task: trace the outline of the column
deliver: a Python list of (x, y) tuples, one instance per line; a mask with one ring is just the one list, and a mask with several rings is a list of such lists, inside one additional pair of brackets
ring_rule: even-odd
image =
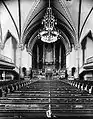
[(71, 52), (69, 52), (66, 56), (66, 66), (67, 72), (70, 76), (71, 74)]
[(69, 52), (66, 56), (66, 68), (69, 69), (70, 59), (70, 54)]
[(81, 57), (82, 65), (84, 65), (85, 61), (85, 51), (86, 47), (85, 44), (82, 44), (81, 47), (82, 52), (81, 55), (82, 53)]
[(43, 64), (44, 66), (45, 58), (45, 42), (43, 45)]
[(76, 58), (75, 54), (76, 56), (74, 46), (72, 47), (71, 58), (71, 68), (74, 67), (75, 67)]
[(61, 69), (61, 46), (60, 44), (59, 53), (59, 69)]
[(53, 49), (53, 60), (54, 66), (53, 67), (55, 70), (55, 44), (54, 42)]
[(18, 45), (19, 51), (19, 85), (20, 83), (20, 78), (22, 75), (22, 53), (24, 49), (24, 44), (20, 42)]
[(35, 66), (34, 61), (34, 53), (32, 51), (32, 68), (34, 69)]
[(39, 68), (39, 48), (37, 44), (37, 68)]
[(30, 58), (31, 62), (31, 69), (32, 67), (32, 50), (30, 54), (31, 60)]
[(54, 54), (53, 52), (54, 56), (54, 66), (55, 64), (55, 42), (54, 45)]
[(27, 48), (28, 56), (28, 67), (32, 68), (32, 50), (28, 49)]
[(76, 50), (76, 67), (75, 78), (78, 78), (78, 73), (79, 73), (78, 69), (79, 65), (79, 52), (80, 51)]
[(2, 31), (1, 22), (0, 25), (0, 53), (1, 55), (1, 51), (4, 47), (4, 45), (2, 41)]

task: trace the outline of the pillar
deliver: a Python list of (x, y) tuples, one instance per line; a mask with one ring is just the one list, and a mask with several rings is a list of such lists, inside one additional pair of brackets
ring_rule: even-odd
[(39, 48), (37, 44), (37, 68), (39, 68)]
[(81, 58), (82, 62), (82, 65), (84, 65), (85, 61), (85, 51), (86, 47), (85, 44), (86, 43), (82, 44), (81, 48), (82, 52), (82, 56), (81, 54), (82, 58), (81, 56), (82, 60)]
[(54, 45), (54, 54), (53, 52), (54, 56), (54, 66), (55, 64), (55, 42)]
[(59, 53), (59, 69), (61, 69), (61, 46), (60, 44)]
[(76, 77), (74, 78), (78, 78), (78, 73), (79, 73), (78, 69), (79, 65), (79, 52), (80, 51), (76, 50), (76, 71), (74, 76)]
[(32, 68), (32, 50), (28, 50), (28, 63), (29, 61), (28, 66), (28, 67)]
[(44, 67), (45, 59), (45, 42), (43, 45), (43, 65)]
[(32, 67), (32, 53), (31, 55), (31, 69)]
[(70, 60), (71, 62), (70, 57), (70, 52), (69, 52), (66, 57), (66, 66), (67, 72), (69, 75), (70, 71), (69, 73), (70, 69)]
[(74, 46), (72, 47), (71, 58), (71, 68), (74, 67), (76, 67), (76, 52), (74, 48)]

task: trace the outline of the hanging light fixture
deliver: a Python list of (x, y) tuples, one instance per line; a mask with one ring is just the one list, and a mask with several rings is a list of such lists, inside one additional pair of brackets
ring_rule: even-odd
[(57, 21), (56, 21), (54, 16), (52, 14), (52, 8), (50, 7), (50, 3), (49, 6), (46, 11), (46, 13), (43, 20), (42, 21), (42, 25), (44, 25), (44, 28), (40, 30), (39, 35), (38, 35), (43, 42), (51, 43), (57, 41), (59, 34), (60, 33), (56, 30), (55, 25), (57, 25)]

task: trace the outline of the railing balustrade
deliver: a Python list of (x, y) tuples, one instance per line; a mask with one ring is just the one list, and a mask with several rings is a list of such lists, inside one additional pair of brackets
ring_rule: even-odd
[(8, 57), (0, 54), (0, 60), (6, 61), (12, 63), (13, 63), (11, 58)]
[(89, 58), (86, 60), (86, 63), (93, 63), (93, 56)]

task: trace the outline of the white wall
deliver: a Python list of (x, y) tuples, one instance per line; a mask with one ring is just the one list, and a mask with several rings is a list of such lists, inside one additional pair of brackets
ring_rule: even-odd
[(28, 56), (28, 70), (30, 66), (31, 69), (32, 67), (32, 57), (29, 53)]
[(68, 74), (71, 75), (71, 71), (72, 67), (77, 67), (77, 52), (74, 48), (73, 46), (72, 50), (73, 51), (69, 53), (66, 57), (66, 67), (68, 71)]
[(93, 41), (89, 38), (87, 38), (87, 40), (85, 52), (85, 62), (86, 60), (86, 59), (93, 56)]
[(11, 58), (14, 63), (14, 52), (12, 42), (12, 38), (11, 37), (6, 41), (5, 46), (3, 52), (2, 56), (3, 55), (7, 57), (10, 58)]
[[(3, 4), (0, 4), (0, 14), (1, 18), (0, 19), (2, 30), (2, 38), (4, 41), (4, 38), (8, 30), (11, 31), (11, 32), (16, 39), (18, 40), (18, 36), (14, 25), (12, 20), (11, 19), (10, 15), (9, 14), (5, 8)], [(34, 6), (39, 2), (36, 0), (21, 0), (21, 25), (23, 29), (24, 25), (24, 24), (27, 19), (29, 15), (29, 11), (30, 12), (32, 13), (34, 9), (32, 9), (36, 7)], [(11, 13), (15, 21), (18, 28), (19, 28), (19, 23), (18, 8), (18, 1), (16, 0), (11, 0), (13, 1), (10, 0), (9, 1), (5, 1), (5, 2)]]
[(76, 52), (73, 46), (71, 54), (71, 59), (70, 64), (71, 62), (71, 68), (74, 67), (76, 67)]
[(69, 53), (66, 57), (66, 64), (67, 72), (69, 75), (70, 71), (70, 55)]
[(19, 67), (20, 54), (20, 52), (19, 48), (17, 48), (16, 53), (16, 66)]
[(79, 53), (79, 66), (82, 67), (83, 63), (83, 52), (81, 47), (80, 46)]
[(28, 70), (31, 66), (31, 55), (27, 53), (29, 52), (26, 51), (26, 47), (22, 52), (22, 67), (26, 67)]
[[(22, 52), (21, 50), (22, 54), (21, 52), (21, 58), (20, 55), (20, 50), (17, 46), (16, 53), (16, 66), (19, 67), (21, 65), (23, 67), (26, 67), (28, 70), (31, 66), (32, 68), (32, 56), (29, 54), (28, 53), (26, 50), (26, 47)], [(1, 52), (1, 54), (13, 60), (11, 61), (14, 62), (14, 51), (12, 42), (12, 38), (10, 37), (6, 42), (4, 48)], [(20, 58), (21, 60), (21, 64), (20, 63)]]

